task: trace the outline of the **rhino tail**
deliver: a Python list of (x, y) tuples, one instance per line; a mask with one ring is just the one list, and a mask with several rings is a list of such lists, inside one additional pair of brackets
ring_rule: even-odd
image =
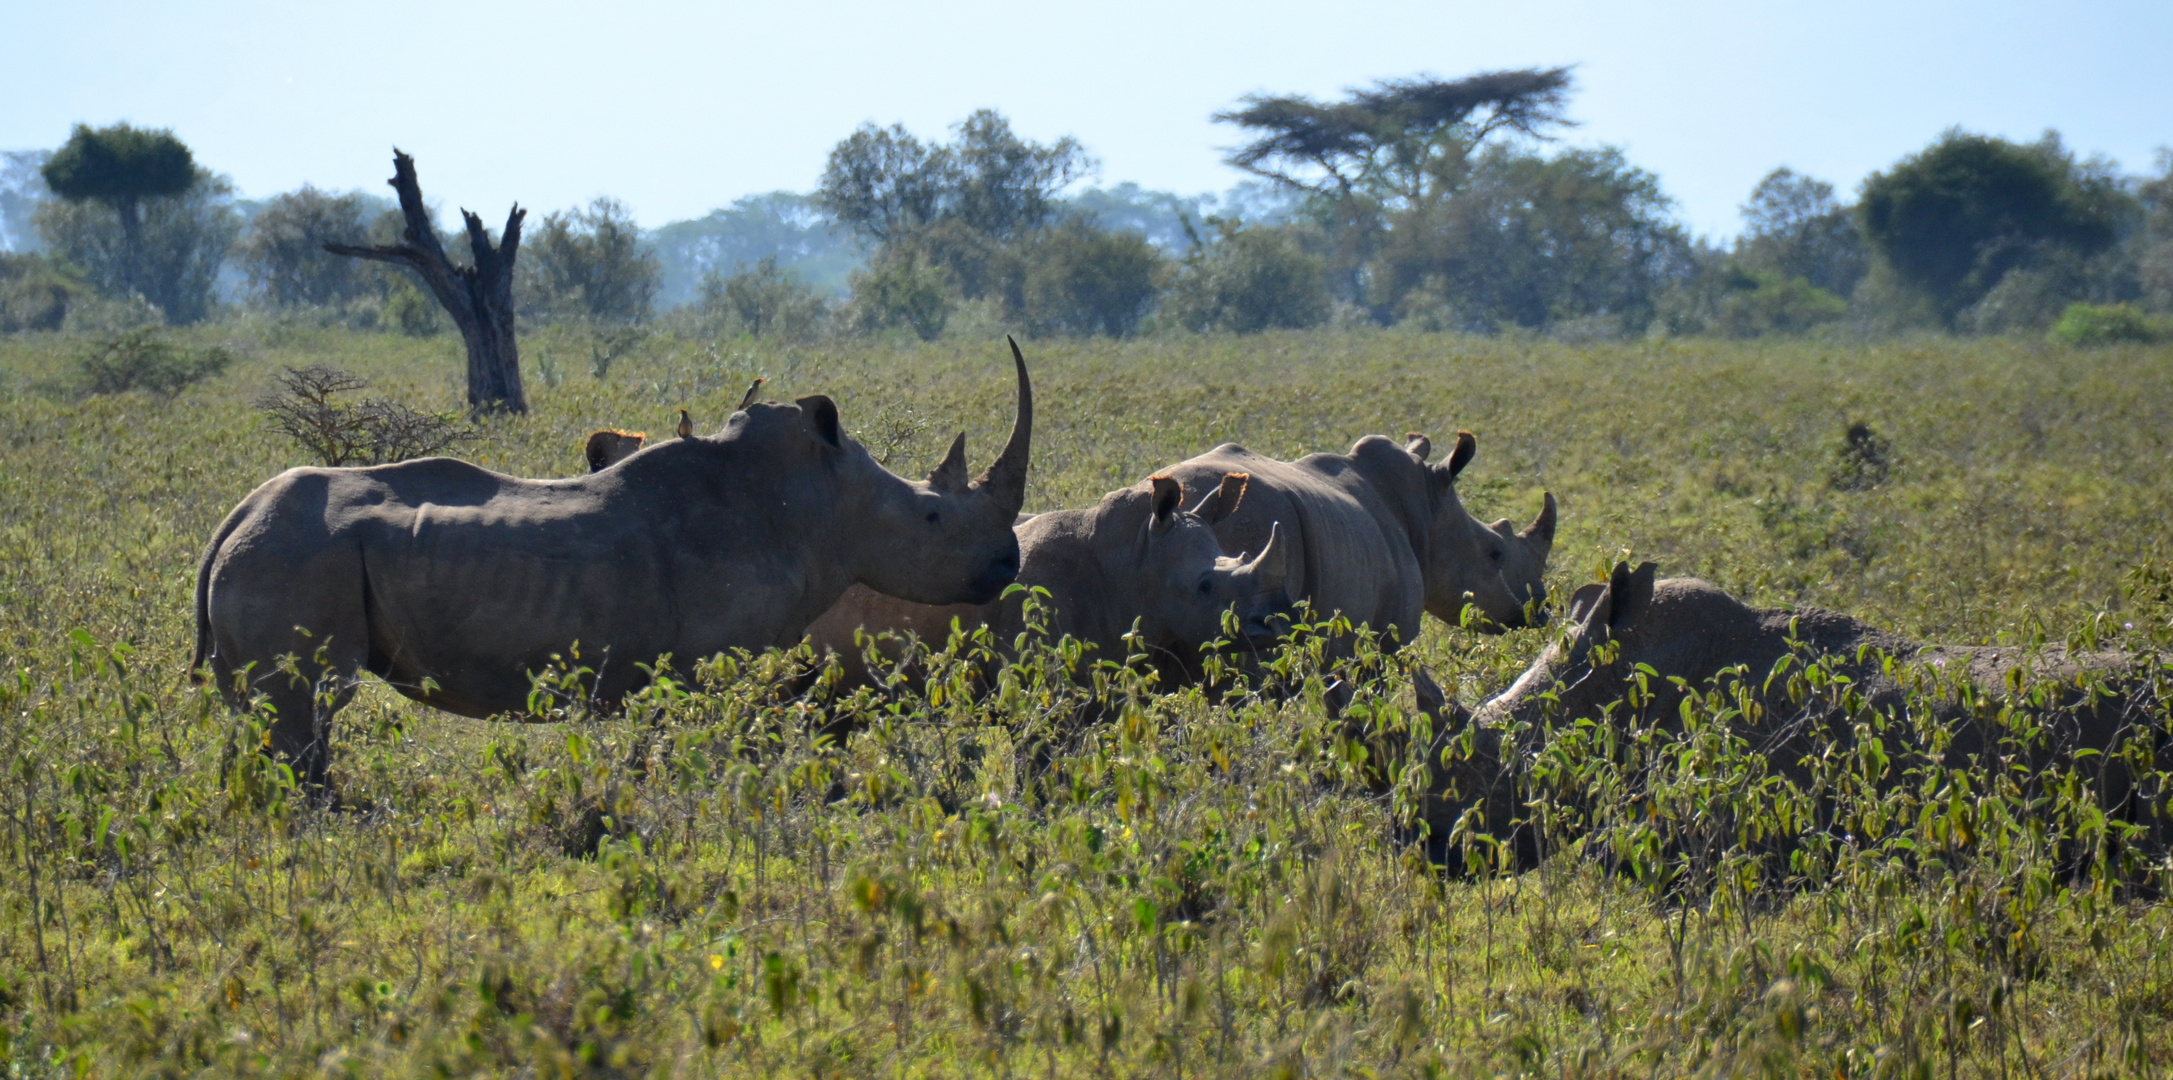
[(208, 609), (208, 597), (213, 566), (226, 541), (245, 516), (238, 506), (222, 523), (208, 545), (199, 565), (194, 596), (195, 640), (190, 667), (190, 681), (199, 686), (205, 681), (204, 671), (210, 659), (212, 648)]

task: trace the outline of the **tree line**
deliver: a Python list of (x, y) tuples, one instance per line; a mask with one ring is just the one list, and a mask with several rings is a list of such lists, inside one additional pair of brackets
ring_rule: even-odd
[[(993, 109), (966, 116), (943, 141), (867, 124), (833, 146), (814, 192), (754, 197), (702, 219), (647, 233), (611, 198), (545, 216), (526, 235), (514, 273), (519, 315), (526, 321), (633, 327), (658, 318), (667, 286), (680, 302), (667, 314), (721, 333), (797, 336), (898, 333), (933, 339), (966, 321), (1039, 335), (1126, 335), (1175, 329), (1240, 332), (1337, 324), (1609, 338), (1658, 332), (1742, 337), (1848, 326), (1867, 333), (1919, 328), (1985, 333), (2044, 329), (2077, 302), (2173, 312), (2173, 154), (2162, 153), (2154, 176), (2123, 175), (2111, 161), (2079, 158), (2053, 132), (2027, 144), (1953, 129), (1865, 181), (1851, 203), (1823, 180), (1776, 168), (1746, 198), (1743, 234), (1725, 246), (1697, 239), (1678, 223), (1658, 178), (1612, 148), (1559, 147), (1573, 87), (1566, 68), (1385, 81), (1334, 100), (1261, 94), (1215, 116), (1245, 136), (1226, 160), (1259, 179), (1263, 206), (1214, 206), (1130, 187), (1080, 190), (1098, 165), (1076, 139), (1025, 140)], [(426, 334), (442, 329), (442, 313), (402, 269), (330, 256), (326, 244), (392, 244), (405, 225), (385, 199), (304, 188), (267, 199), (245, 218), (229, 181), (203, 168), (170, 132), (81, 127), (36, 169), (48, 193), (30, 215), (43, 255), (0, 255), (0, 329), (60, 328), (74, 311), (187, 324), (214, 315), (223, 289), (249, 306), (314, 313), (360, 328)]]

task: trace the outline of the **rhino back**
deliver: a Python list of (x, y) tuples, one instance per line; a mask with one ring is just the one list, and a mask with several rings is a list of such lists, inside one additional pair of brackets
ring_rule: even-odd
[(1266, 546), (1272, 526), (1281, 523), (1279, 543), (1290, 543), (1288, 592), (1293, 599), (1310, 602), (1320, 616), (1336, 612), (1380, 630), (1394, 624), (1407, 640), (1418, 632), (1424, 597), (1419, 558), (1381, 493), (1342, 455), (1311, 455), (1297, 462), (1282, 462), (1227, 444), (1165, 470), (1184, 483), (1188, 492), (1208, 490), (1230, 471), (1251, 475), (1238, 510), (1215, 528), (1225, 554), (1257, 553)]
[[(765, 543), (762, 524), (731, 512), (682, 469), (623, 469), (566, 480), (520, 480), (449, 459), (427, 459), (369, 469), (295, 471), (265, 503), (264, 516), (281, 519), (276, 556), (291, 565), (315, 549), (359, 555), (371, 670), (439, 707), (474, 716), (524, 707), (529, 689), (527, 674), (559, 655), (597, 670), (600, 693), (613, 697), (645, 680), (635, 666), (671, 652), (683, 662), (736, 646), (760, 648), (778, 643), (760, 629), (770, 612), (792, 607), (808, 585), (789, 547)], [(416, 689), (427, 678), (439, 688), (425, 695)]]

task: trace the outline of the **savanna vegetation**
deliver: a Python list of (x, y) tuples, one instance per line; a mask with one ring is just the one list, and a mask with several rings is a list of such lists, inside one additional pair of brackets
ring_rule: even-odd
[[(1164, 688), (1119, 656), (1092, 668), (1060, 644), (1030, 649), (983, 693), (989, 643), (962, 639), (880, 697), (805, 687), (790, 656), (685, 657), (622, 714), (592, 715), (539, 681), (543, 724), (453, 720), (370, 684), (342, 715), (331, 807), (314, 803), (187, 671), (195, 562), (215, 523), (252, 485), (315, 456), (288, 424), (349, 422), (362, 394), (466, 431), (460, 455), (520, 475), (573, 475), (593, 427), (668, 429), (679, 405), (713, 427), (760, 373), (772, 395), (834, 394), (851, 431), (898, 472), (928, 467), (959, 427), (985, 455), (1010, 421), (1001, 341), (952, 324), (940, 339), (719, 337), (654, 324), (608, 341), (575, 320), (528, 333), (529, 412), (464, 421), (458, 340), (254, 317), (135, 336), (39, 332), (0, 337), (0, 762), (0, 1051), (12, 1075), (1590, 1075), (2153, 1076), (2173, 1054), (2173, 920), (2164, 855), (2093, 811), (2084, 762), (2029, 774), (1955, 770), (1909, 750), (1896, 718), (1859, 717), (1886, 749), (1829, 761), (1828, 817), (1804, 816), (1805, 795), (1727, 733), (1728, 697), (1701, 699), (1678, 726), (1565, 724), (1520, 735), (1545, 754), (1519, 812), (1550, 840), (1538, 867), (1515, 866), (1486, 837), (1509, 822), (1442, 821), (1427, 865), (1416, 799), (1453, 760), (1412, 760), (1415, 660), (1469, 704), (1505, 686), (1551, 631), (1488, 636), (1432, 622), (1411, 656), (1353, 660), (1363, 693), (1339, 721), (1322, 708), (1325, 661), (1304, 634), (1271, 671), (1292, 693)], [(1870, 343), (1667, 337), (1574, 345), (1545, 337), (1351, 329), (1048, 339), (1028, 346), (1041, 403), (1028, 510), (1075, 505), (1228, 438), (1280, 456), (1344, 447), (1363, 433), (1475, 429), (1480, 453), (1458, 484), (1475, 513), (1526, 519), (1548, 488), (1563, 506), (1549, 589), (1559, 598), (1627, 555), (1707, 578), (1756, 603), (1831, 606), (1925, 640), (2173, 648), (2172, 350), (2136, 340), (2116, 315), (2077, 318), (2077, 344), (1940, 334)], [(314, 364), (369, 384), (316, 382), (322, 412), (266, 412)], [(1805, 694), (1848, 695), (1813, 665)]]

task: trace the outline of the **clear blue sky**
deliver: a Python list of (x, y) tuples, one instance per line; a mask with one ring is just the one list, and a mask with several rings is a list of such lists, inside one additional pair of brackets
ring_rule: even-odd
[(862, 121), (899, 122), (932, 136), (976, 107), (998, 107), (1030, 138), (1074, 135), (1104, 162), (1100, 180), (1192, 192), (1223, 189), (1239, 177), (1219, 161), (1234, 132), (1207, 117), (1249, 91), (1332, 94), (1382, 77), (1577, 64), (1573, 143), (1611, 142), (1659, 177), (1692, 228), (1717, 238), (1738, 230), (1737, 205), (1763, 173), (1783, 163), (1847, 189), (1951, 125), (2027, 140), (2054, 126), (2076, 147), (2142, 171), (2173, 137), (2173, 7), (2167, 0), (2051, 3), (1841, 0), (1813, 5), (1691, 0), (1615, 4), (1540, 2), (1138, 3), (717, 3), (507, 4), (398, 0), (361, 4), (196, 0), (187, 4), (4, 1), (0, 19), (0, 149), (56, 147), (76, 121), (168, 126), (253, 197), (303, 184), (382, 191), (393, 144), (414, 154), (432, 200), (502, 214), (509, 201), (551, 211), (606, 193), (624, 199), (646, 226), (697, 215), (749, 192), (813, 187), (828, 147)]

